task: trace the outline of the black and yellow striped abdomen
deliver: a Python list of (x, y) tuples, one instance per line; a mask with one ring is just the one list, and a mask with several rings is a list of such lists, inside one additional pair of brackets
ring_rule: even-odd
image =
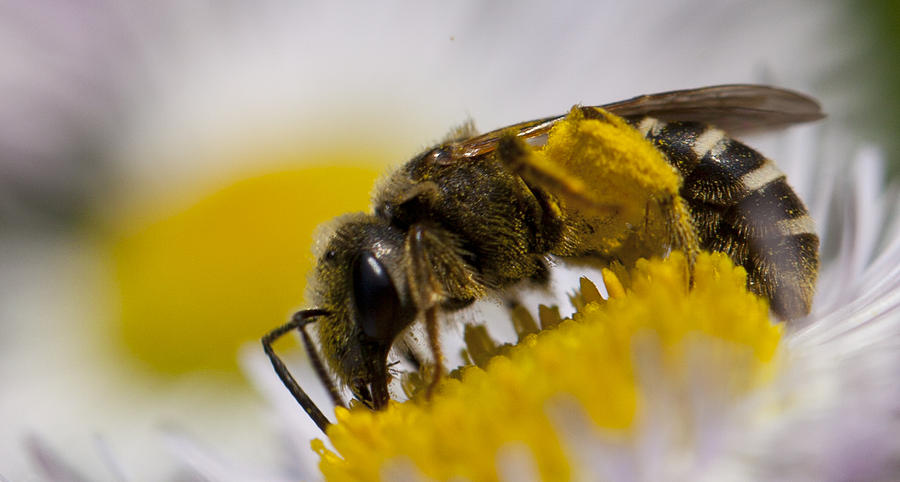
[(688, 203), (703, 249), (724, 252), (747, 270), (750, 289), (768, 298), (775, 313), (786, 320), (808, 315), (814, 293), (818, 267), (818, 237), (806, 207), (788, 184), (785, 176), (773, 162), (751, 148), (729, 137), (722, 131), (706, 124), (693, 122), (663, 122), (650, 117), (625, 118), (661, 151), (682, 176), (683, 182), (680, 194)]

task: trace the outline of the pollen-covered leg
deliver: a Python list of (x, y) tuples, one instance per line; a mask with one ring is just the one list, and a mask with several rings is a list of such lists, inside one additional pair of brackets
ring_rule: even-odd
[(699, 252), (699, 241), (691, 219), (690, 211), (679, 193), (682, 183), (680, 174), (653, 145), (623, 119), (600, 109), (576, 107), (549, 132), (546, 145), (535, 150), (510, 133), (501, 137), (497, 151), (498, 159), (521, 177), (531, 186), (545, 191), (556, 198), (569, 228), (564, 240), (554, 254), (569, 256), (587, 254), (621, 260), (628, 265), (640, 257), (661, 256), (672, 250), (683, 250), (692, 263)]
[(537, 186), (562, 199), (572, 206), (599, 216), (614, 216), (618, 208), (616, 204), (600, 201), (593, 194), (589, 185), (575, 173), (568, 171), (563, 165), (555, 164), (545, 157), (537, 155), (525, 141), (510, 132), (501, 136), (498, 144), (497, 153), (498, 160), (532, 186)]

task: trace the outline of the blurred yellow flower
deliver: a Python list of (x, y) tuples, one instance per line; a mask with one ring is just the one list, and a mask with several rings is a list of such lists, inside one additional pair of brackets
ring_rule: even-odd
[(200, 195), (199, 200), (174, 205), (164, 199), (156, 199), (152, 205), (120, 215), (108, 242), (114, 264), (121, 316), (115, 318), (123, 345), (136, 357), (160, 373), (177, 374), (200, 369), (236, 372), (237, 348), (246, 342), (253, 341), (302, 303), (307, 271), (311, 269), (310, 243), (317, 225), (342, 213), (366, 209), (369, 189), (378, 173), (373, 167), (343, 167), (325, 158), (322, 167), (300, 167), (244, 177), (225, 187)]

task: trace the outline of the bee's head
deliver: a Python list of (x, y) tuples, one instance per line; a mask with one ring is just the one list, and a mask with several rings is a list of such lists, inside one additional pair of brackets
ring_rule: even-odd
[(341, 381), (349, 387), (356, 398), (373, 408), (383, 408), (389, 399), (387, 357), (394, 340), (415, 318), (416, 311), (409, 295), (404, 259), (404, 233), (374, 216), (354, 215), (338, 219), (335, 230), (321, 242), (314, 278), (311, 282), (311, 299), (317, 306), (331, 313), (316, 324), (322, 355)]

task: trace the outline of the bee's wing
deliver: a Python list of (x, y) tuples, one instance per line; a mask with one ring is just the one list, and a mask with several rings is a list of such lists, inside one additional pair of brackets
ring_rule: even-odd
[(713, 124), (720, 128), (733, 134), (755, 130), (782, 127), (790, 124), (806, 122), (821, 119), (824, 115), (818, 102), (808, 96), (788, 90), (763, 85), (731, 84), (645, 95), (626, 100), (604, 105), (600, 107), (622, 117), (644, 115), (667, 121), (689, 121)]
[[(552, 126), (565, 117), (564, 114), (559, 116), (551, 117), (524, 122), (504, 127), (466, 140), (453, 145), (453, 153), (455, 157), (469, 158), (479, 156), (496, 150), (498, 140), (502, 133), (509, 131), (515, 131), (517, 136), (522, 137), (528, 140), (536, 139), (548, 133)], [(538, 142), (534, 144), (540, 145), (542, 143)]]
[[(744, 133), (755, 130), (777, 128), (792, 124), (812, 121), (825, 117), (818, 102), (808, 96), (788, 90), (769, 86), (744, 84), (731, 84), (665, 92), (639, 96), (631, 99), (603, 105), (599, 107), (619, 116), (650, 116), (666, 121), (689, 121), (713, 124), (732, 134)], [(560, 115), (516, 124), (492, 131), (454, 144), (454, 155), (463, 158), (475, 157), (494, 151), (501, 133), (511, 130), (535, 145), (540, 145), (543, 138), (555, 124), (566, 116)]]

